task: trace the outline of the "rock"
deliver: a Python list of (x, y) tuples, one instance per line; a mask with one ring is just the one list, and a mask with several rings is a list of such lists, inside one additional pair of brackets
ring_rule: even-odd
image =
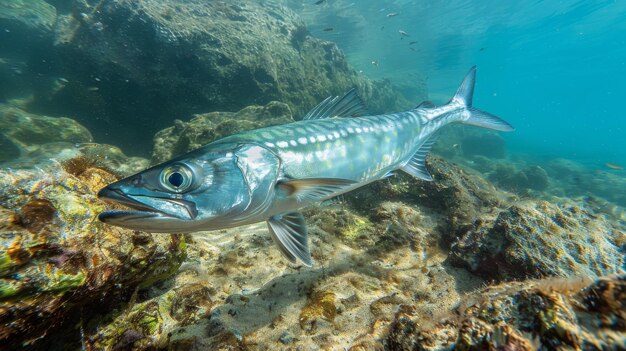
[[(345, 195), (346, 200), (361, 213), (370, 213), (382, 202), (386, 200), (398, 201), (417, 205), (439, 213), (448, 219), (441, 222), (440, 229), (444, 236), (445, 241), (451, 242), (454, 238), (448, 236), (455, 232), (456, 228), (472, 223), (480, 214), (502, 206), (513, 198), (510, 194), (500, 192), (491, 184), (474, 171), (463, 169), (436, 156), (429, 156), (427, 160), (427, 168), (435, 180), (431, 182), (416, 179), (401, 172), (394, 176), (381, 181), (375, 182), (355, 192)], [(380, 194), (386, 194), (382, 198)]]
[[(250, 105), (279, 101), (287, 103), (296, 116), (300, 116), (328, 96), (342, 94), (354, 86), (373, 112), (396, 110), (412, 105), (393, 90), (389, 82), (374, 82), (350, 68), (343, 54), (335, 44), (311, 37), (295, 13), (277, 4), (248, 1), (236, 4), (195, 0), (141, 0), (101, 1), (94, 5), (82, 0), (72, 0), (70, 4), (54, 1), (59, 8), (54, 40), (47, 43), (49, 49), (39, 55), (37, 62), (44, 58), (48, 64), (30, 68), (40, 71), (46, 79), (39, 78), (31, 108), (53, 114), (76, 116), (77, 120), (93, 131), (98, 139), (140, 152), (148, 150), (151, 135), (171, 123), (172, 118), (185, 118), (191, 114), (206, 111), (235, 111)], [(54, 77), (63, 77), (63, 84), (57, 84)]]
[(549, 185), (549, 177), (547, 172), (541, 167), (536, 165), (528, 166), (518, 171), (516, 169), (512, 164), (507, 164), (499, 163), (495, 168), (493, 172), (489, 174), (489, 179), (491, 180), (500, 186), (513, 191), (521, 192), (527, 190), (545, 191)]
[(315, 333), (318, 326), (322, 321), (333, 322), (336, 315), (336, 306), (335, 304), (336, 296), (333, 292), (327, 291), (318, 291), (313, 293), (310, 299), (300, 312), (299, 321), (301, 329), (308, 333)]
[(294, 342), (294, 337), (287, 331), (286, 331), (280, 336), (279, 340), (282, 344), (286, 345), (290, 344)]
[(188, 122), (176, 120), (173, 127), (167, 128), (157, 133), (154, 138), (154, 148), (152, 154), (153, 163), (160, 163), (219, 139), (242, 131), (274, 125), (289, 123), (294, 121), (289, 106), (283, 103), (271, 102), (264, 106), (249, 106), (237, 112), (215, 112), (197, 115)]
[(505, 140), (500, 134), (481, 132), (480, 134), (474, 133), (467, 135), (461, 139), (461, 147), (462, 151), (465, 156), (483, 156), (491, 158), (502, 158), (506, 157)]
[(562, 277), (581, 276), (596, 277), (624, 272), (626, 261), (625, 251), (626, 234), (602, 216), (596, 215), (586, 208), (573, 205), (557, 205), (542, 201), (529, 201), (519, 202), (501, 212), (494, 219), (486, 216), (458, 232), (459, 238), (451, 247), (451, 260), (488, 279), (504, 280), (556, 276)]
[(77, 122), (69, 118), (63, 117), (52, 117), (28, 113), (18, 108), (4, 104), (0, 104), (0, 129), (7, 140), (10, 140), (15, 146), (21, 150), (30, 150), (38, 145), (57, 142), (80, 143), (91, 142), (93, 138), (87, 129)]
[[(16, 348), (22, 345), (42, 341), (38, 345), (45, 348), (46, 343), (62, 343), (68, 331), (57, 333), (60, 326), (76, 326), (81, 317), (80, 309), (91, 312), (83, 318), (93, 318), (105, 305), (107, 313), (116, 306), (117, 298), (127, 295), (138, 287), (146, 287), (173, 274), (185, 256), (185, 239), (177, 235), (154, 235), (103, 225), (94, 217), (106, 208), (105, 204), (98, 200), (94, 193), (117, 178), (101, 168), (80, 163), (70, 165), (66, 163), (64, 167), (45, 167), (41, 170), (0, 170), (0, 339), (4, 347)], [(54, 339), (39, 340), (47, 335), (55, 335)]]
[(11, 43), (16, 46), (20, 46), (31, 41), (39, 41), (43, 37), (52, 35), (52, 31), (56, 20), (56, 8), (43, 0), (2, 0), (0, 3), (0, 28), (3, 34), (0, 40), (0, 47), (6, 48), (6, 43)]
[(385, 344), (392, 350), (433, 350), (453, 348), (457, 350), (526, 350), (571, 348), (576, 349), (600, 349), (615, 350), (623, 348), (623, 341), (626, 336), (626, 275), (599, 279), (594, 282), (579, 278), (564, 280), (549, 279), (534, 281), (509, 283), (487, 287), (466, 297), (460, 306), (450, 315), (431, 321), (426, 321), (409, 306), (403, 306), (391, 325)]
[(593, 195), (601, 197), (621, 207), (626, 207), (626, 192), (616, 190), (626, 188), (626, 177), (618, 170), (612, 170), (605, 166), (600, 168), (595, 165), (583, 165), (574, 161), (563, 159), (556, 159), (546, 162), (544, 167), (552, 179), (557, 180), (551, 183), (550, 190), (554, 192), (560, 192), (562, 196), (572, 197)]

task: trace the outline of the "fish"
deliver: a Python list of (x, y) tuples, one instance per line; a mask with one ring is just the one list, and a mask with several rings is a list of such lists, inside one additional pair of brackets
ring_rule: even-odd
[(315, 5), (319, 5), (327, 1), (325, 0), (319, 0), (314, 3)]
[(334, 30), (334, 28), (332, 27), (326, 27), (328, 28), (324, 28), (323, 31), (326, 32), (330, 32)]
[(399, 30), (399, 34), (401, 35), (401, 39), (402, 38), (406, 36), (407, 37), (411, 36), (406, 32), (407, 31)]
[(624, 168), (623, 166), (618, 164), (612, 163), (605, 163), (606, 167), (607, 167), (611, 169), (618, 170), (623, 170)]
[(247, 131), (226, 137), (106, 186), (97, 193), (100, 199), (127, 206), (133, 210), (109, 210), (99, 214), (98, 219), (107, 224), (146, 232), (181, 233), (225, 229), (266, 221), (271, 236), (282, 254), (291, 262), (311, 267), (313, 263), (309, 249), (307, 225), (301, 209), (341, 195), (375, 181), (387, 178), (399, 170), (424, 181), (434, 181), (425, 164), (426, 157), (437, 139), (438, 132), (447, 125), (459, 123), (500, 131), (515, 130), (508, 122), (472, 106), (476, 68), (472, 67), (448, 104), (438, 106), (425, 102), (408, 111), (371, 116), (354, 88), (342, 96), (328, 97), (312, 109), (302, 120), (287, 124)]
[(408, 44), (411, 45), (415, 44), (418, 42), (416, 41), (412, 41)]
[(393, 12), (389, 13), (385, 16), (390, 18), (393, 17), (400, 15), (398, 14), (400, 13)]

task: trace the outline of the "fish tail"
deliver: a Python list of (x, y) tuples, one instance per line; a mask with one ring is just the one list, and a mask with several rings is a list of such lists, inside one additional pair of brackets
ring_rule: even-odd
[(501, 131), (512, 131), (515, 129), (512, 125), (500, 118), (489, 113), (472, 107), (472, 102), (474, 91), (476, 72), (476, 66), (473, 66), (467, 74), (457, 90), (456, 93), (450, 102), (461, 103), (469, 113), (469, 118), (462, 120), (461, 123), (468, 125), (476, 126), (492, 130)]

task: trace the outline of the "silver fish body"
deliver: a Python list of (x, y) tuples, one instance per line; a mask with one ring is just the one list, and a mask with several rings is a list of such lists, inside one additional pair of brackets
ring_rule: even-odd
[(350, 117), (364, 112), (364, 106), (353, 90), (343, 97), (329, 98), (314, 108), (303, 120), (289, 124), (259, 129), (230, 136), (105, 187), (99, 192), (99, 197), (131, 206), (137, 211), (110, 211), (100, 214), (99, 218), (104, 222), (133, 229), (154, 232), (188, 232), (220, 229), (267, 221), (272, 237), (285, 256), (294, 263), (298, 259), (308, 266), (312, 264), (308, 244), (306, 224), (298, 209), (331, 198), (385, 177), (398, 168), (420, 179), (432, 180), (425, 166), (425, 158), (436, 139), (437, 131), (448, 124), (458, 122), (503, 131), (514, 130), (507, 122), (471, 107), (476, 68), (472, 68), (449, 103), (438, 107), (425, 103), (410, 111), (374, 116)]

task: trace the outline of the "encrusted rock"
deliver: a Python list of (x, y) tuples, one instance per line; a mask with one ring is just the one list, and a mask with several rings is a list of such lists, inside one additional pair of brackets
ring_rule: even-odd
[(467, 296), (456, 310), (446, 317), (432, 323), (425, 323), (414, 315), (403, 313), (398, 314), (390, 329), (386, 342), (391, 350), (437, 350), (444, 346), (453, 346), (455, 350), (526, 350), (571, 348), (580, 349), (618, 350), (624, 348), (626, 335), (625, 323), (626, 319), (626, 277), (622, 275), (600, 279), (594, 282), (579, 278), (565, 279), (549, 279), (519, 283), (509, 283), (488, 287)]
[(197, 115), (188, 122), (178, 120), (174, 122), (174, 126), (165, 129), (157, 133), (154, 138), (154, 146), (152, 157), (154, 163), (162, 162), (172, 158), (177, 155), (190, 151), (216, 140), (242, 131), (275, 125), (293, 122), (291, 111), (287, 104), (276, 102), (271, 102), (264, 106), (249, 106), (237, 112), (214, 112)]
[(498, 185), (510, 190), (519, 192), (527, 190), (535, 190), (542, 191), (547, 189), (549, 184), (549, 177), (546, 171), (542, 167), (535, 165), (528, 166), (518, 171), (512, 164), (497, 164), (494, 171), (489, 174), (489, 179), (496, 183)]
[(517, 203), (508, 209), (501, 212), (494, 218), (485, 217), (458, 232), (460, 239), (452, 245), (451, 259), (472, 271), (491, 279), (505, 279), (553, 276), (601, 276), (623, 272), (626, 262), (625, 250), (626, 234), (602, 216), (594, 214), (588, 209), (574, 205), (557, 205), (542, 201), (527, 201)]
[[(97, 221), (95, 216), (107, 207), (95, 197), (95, 192), (117, 178), (106, 171), (92, 166), (84, 168), (75, 165), (70, 169), (82, 171), (73, 174), (67, 173), (63, 167), (40, 170), (0, 170), (0, 340), (4, 347), (16, 347), (24, 343), (32, 343), (52, 332), (63, 323), (77, 324), (81, 305), (84, 310), (99, 310), (99, 304), (105, 303), (109, 309), (114, 306), (115, 297), (130, 292), (138, 286), (147, 286), (174, 273), (185, 256), (185, 239), (176, 235), (152, 235), (105, 225)], [(145, 329), (126, 335), (129, 341), (134, 335), (146, 335)]]
[(17, 150), (0, 158), (0, 162), (13, 159), (18, 156), (35, 153), (48, 145), (58, 143), (87, 143), (92, 141), (92, 137), (89, 131), (80, 124), (70, 118), (45, 116), (28, 113), (18, 108), (4, 104), (0, 104), (0, 132), (3, 136), (2, 140), (12, 149)]
[[(38, 88), (31, 106), (55, 114), (73, 116), (95, 133), (96, 139), (113, 142), (125, 149), (132, 147), (138, 152), (149, 150), (150, 136), (170, 123), (173, 118), (186, 118), (193, 113), (209, 111), (235, 111), (249, 105), (280, 101), (287, 103), (298, 117), (330, 95), (340, 95), (355, 86), (372, 111), (397, 110), (412, 105), (394, 91), (388, 81), (374, 82), (350, 68), (342, 52), (334, 43), (313, 38), (295, 13), (281, 5), (270, 2), (245, 1), (234, 3), (219, 1), (187, 0), (144, 0), (96, 1), (71, 0), (50, 2), (57, 6), (58, 13), (53, 39), (45, 43), (46, 53), (40, 54), (47, 62), (45, 72), (50, 72), (50, 77), (37, 77)], [(60, 85), (53, 77), (64, 77)]]

